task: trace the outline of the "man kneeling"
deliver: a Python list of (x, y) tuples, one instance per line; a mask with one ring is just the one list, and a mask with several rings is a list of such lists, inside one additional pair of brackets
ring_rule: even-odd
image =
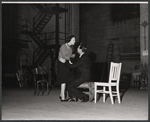
[(89, 82), (90, 82), (91, 76), (91, 63), (90, 59), (87, 54), (86, 51), (87, 51), (87, 47), (86, 49), (82, 44), (80, 44), (77, 49), (78, 53), (79, 53), (79, 57), (73, 64), (69, 61), (65, 62), (65, 66), (66, 65), (71, 68), (75, 68), (76, 72), (73, 79), (67, 83), (67, 88), (70, 99), (69, 97), (68, 101), (74, 101), (74, 102), (78, 101), (78, 98), (81, 102), (85, 102), (89, 101), (89, 96), (81, 91), (76, 87), (80, 86), (82, 83)]

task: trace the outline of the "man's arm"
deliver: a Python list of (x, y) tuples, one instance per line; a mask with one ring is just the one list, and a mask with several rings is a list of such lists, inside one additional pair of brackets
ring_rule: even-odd
[(84, 56), (83, 57), (78, 59), (75, 63), (71, 64), (70, 64), (68, 60), (67, 62), (66, 60), (65, 65), (71, 68), (73, 68), (77, 67), (82, 64), (83, 64), (85, 59)]

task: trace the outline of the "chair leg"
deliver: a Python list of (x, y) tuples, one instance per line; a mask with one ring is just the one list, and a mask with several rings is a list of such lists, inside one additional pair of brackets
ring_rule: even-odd
[(135, 80), (134, 82), (134, 86), (136, 89), (137, 85), (137, 82)]
[(95, 97), (93, 98), (95, 98), (94, 102), (96, 103), (97, 97), (97, 85), (95, 83)]
[[(106, 96), (106, 95), (107, 94), (103, 93), (103, 102), (105, 102)], [(104, 93), (106, 90), (106, 87), (104, 85), (103, 90)]]
[(109, 93), (112, 105), (113, 104), (114, 104), (112, 93), (112, 90), (110, 85), (109, 87)]
[(39, 95), (40, 94), (39, 83), (37, 83), (37, 95)]
[(47, 81), (47, 92), (49, 95), (50, 88), (49, 87), (49, 83)]
[(49, 84), (47, 82), (47, 92), (49, 88)]
[(91, 101), (91, 96), (92, 98), (91, 91), (91, 86), (89, 84), (89, 101)]
[(117, 95), (119, 105), (121, 102), (120, 103), (120, 98), (119, 87), (117, 87)]
[(34, 84), (34, 94), (35, 96), (37, 92), (36, 88), (36, 84)]
[(37, 84), (37, 93), (38, 91), (38, 82)]

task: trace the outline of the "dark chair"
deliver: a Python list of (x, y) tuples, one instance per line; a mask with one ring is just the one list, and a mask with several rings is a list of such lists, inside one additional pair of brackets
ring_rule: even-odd
[(37, 67), (39, 68), (35, 68), (33, 71), (34, 81), (34, 95), (39, 95), (42, 90), (42, 96), (47, 90), (48, 95), (50, 91), (49, 84), (48, 73), (49, 75), (48, 70), (46, 67)]
[(24, 75), (22, 70), (17, 70), (16, 75), (18, 82), (19, 87), (27, 87), (27, 80), (26, 75)]
[(140, 85), (140, 75), (136, 75), (136, 79), (134, 81), (134, 87), (139, 89)]
[(148, 77), (146, 73), (141, 73), (140, 76), (139, 89), (148, 89)]

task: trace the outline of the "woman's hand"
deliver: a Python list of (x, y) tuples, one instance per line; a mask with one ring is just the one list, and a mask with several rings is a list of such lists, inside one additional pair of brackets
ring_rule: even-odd
[(63, 58), (59, 58), (59, 61), (63, 63), (65, 63), (67, 61)]
[(69, 63), (72, 64), (74, 64), (70, 61), (69, 59)]

